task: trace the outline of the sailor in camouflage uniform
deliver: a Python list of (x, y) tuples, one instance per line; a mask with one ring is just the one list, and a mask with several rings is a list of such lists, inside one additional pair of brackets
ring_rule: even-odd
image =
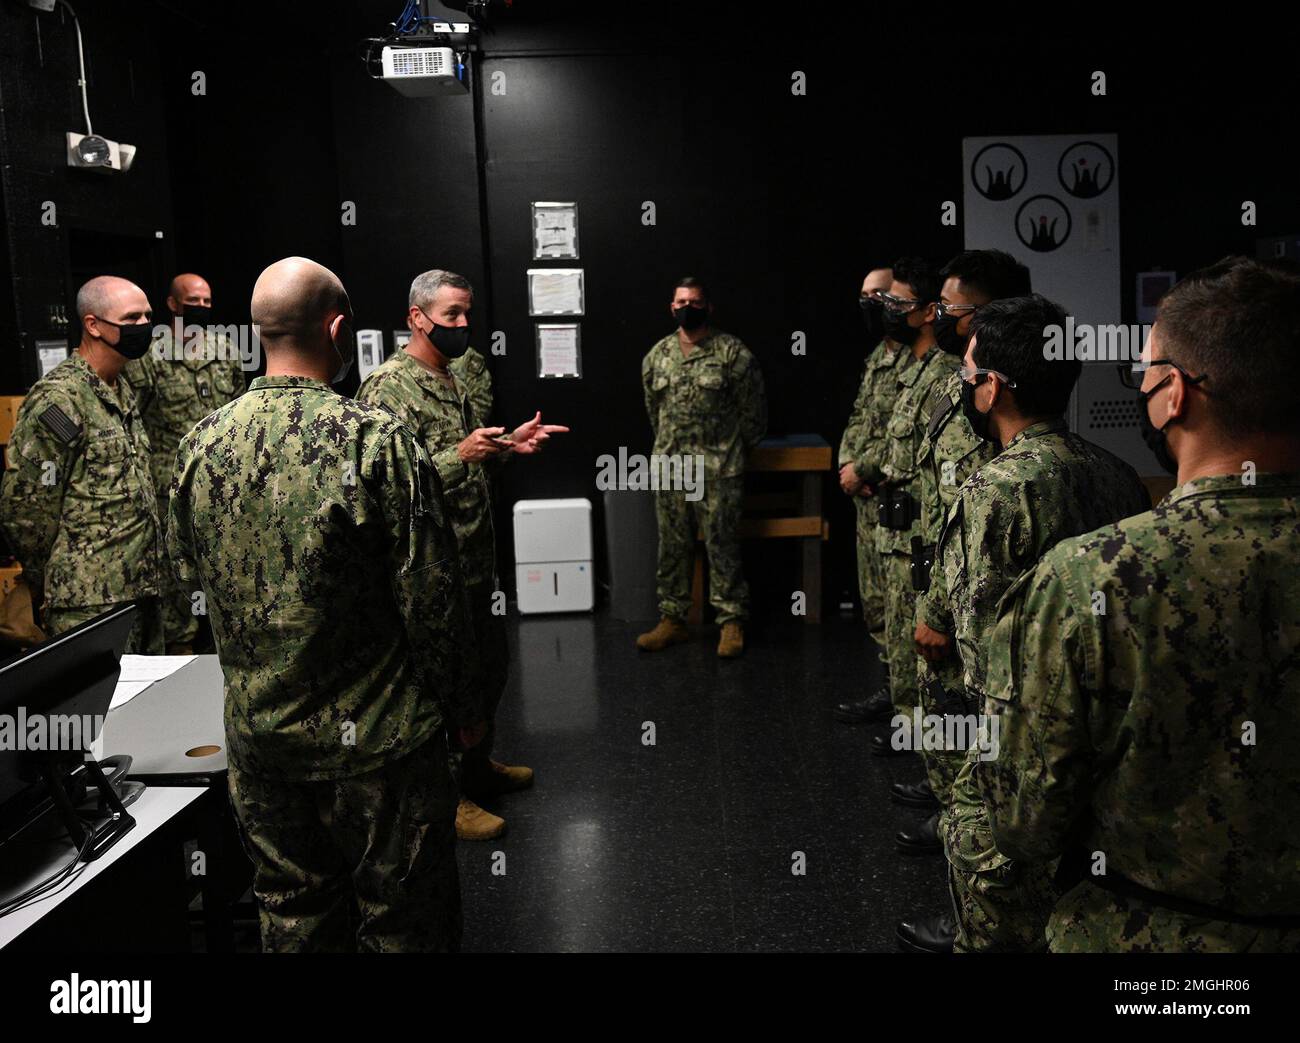
[(0, 493), (0, 524), (22, 567), (36, 605), (44, 601), (43, 620), (47, 635), (56, 635), (128, 601), (136, 601), (139, 611), (127, 643), (127, 652), (157, 654), (164, 652), (160, 599), (165, 567), (163, 533), (150, 473), (150, 441), (131, 388), (120, 376), (124, 364), (148, 351), (152, 329), (148, 301), (142, 289), (119, 277), (97, 277), (82, 286), (75, 301), (83, 335), (76, 352), (37, 382), (22, 403), (8, 451), (8, 468)]
[[(918, 480), (921, 515), (921, 563), (914, 571), (914, 586), (920, 594), (943, 579), (932, 574), (933, 551), (947, 512), (968, 476), (997, 454), (993, 444), (977, 436), (960, 408), (960, 378), (953, 372), (935, 387), (925, 408), (925, 430), (918, 452)], [(940, 272), (943, 284), (936, 313), (935, 336), (941, 349), (956, 358), (964, 358), (976, 312), (990, 301), (1029, 294), (1028, 269), (1002, 250), (975, 250), (958, 254)], [(933, 639), (937, 646), (929, 657), (916, 657), (920, 702), (924, 715), (964, 714), (961, 662), (952, 651), (951, 630), (933, 632), (918, 622), (914, 634), (918, 652), (924, 648), (923, 637)], [(964, 748), (924, 750), (926, 777), (918, 783), (894, 783), (890, 797), (898, 803), (931, 811), (944, 802), (964, 759)]]
[[(174, 469), (175, 453), (182, 438), (198, 421), (244, 392), (245, 380), (238, 344), (210, 324), (211, 293), (207, 280), (188, 272), (172, 279), (166, 303), (173, 317), (171, 324), (157, 327), (150, 351), (142, 358), (128, 362), (122, 374), (133, 390), (151, 442), (151, 463), (160, 519), (166, 520), (168, 491)], [(169, 574), (162, 602), (165, 639), (168, 652), (190, 652), (200, 629), (192, 590), (181, 588)]]
[(433, 269), (414, 278), (408, 296), (413, 340), (367, 377), (357, 393), (358, 401), (387, 409), (419, 438), (441, 479), (451, 525), (456, 537), (462, 575), (468, 591), (478, 653), (472, 683), (483, 719), (488, 722), (488, 735), (460, 763), (462, 795), (456, 815), (457, 836), (467, 840), (486, 840), (503, 834), (506, 821), (480, 807), (471, 797), (482, 799), (532, 786), (532, 768), (506, 765), (491, 759), (495, 717), (507, 677), (509, 658), (505, 621), (505, 601), (498, 578), (488, 470), (514, 457), (539, 453), (551, 435), (569, 430), (563, 426), (542, 424), (540, 414), (507, 435), (503, 428), (484, 428), (468, 387), (455, 376), (456, 364), (466, 357), (473, 297), (469, 281), (454, 273)]
[(339, 396), (328, 384), (343, 378), (355, 351), (351, 303), (334, 273), (304, 258), (288, 258), (265, 269), (254, 287), (251, 310), (267, 355), (267, 376), (256, 379), (246, 394), (201, 421), (181, 442), (170, 500), (169, 542), (176, 574), (204, 591), (225, 681), (225, 721), (231, 794), (245, 845), (254, 865), (265, 951), (419, 951), (456, 949), (460, 938), (460, 908), (453, 828), (456, 793), (447, 744), (473, 745), (485, 730), (465, 666), (475, 653), (468, 606), (438, 477), (416, 437), (389, 412)]
[(1061, 858), (1062, 876), (1074, 883), (1052, 910), (1046, 936), (1052, 952), (1300, 952), (1300, 811), (1295, 762), (1300, 742), (1300, 416), (1295, 407), (1295, 349), (1300, 330), (1300, 276), (1238, 257), (1189, 276), (1162, 299), (1146, 350), (1151, 366), (1140, 375), (1139, 418), (1158, 457), (1176, 469), (1178, 485), (1156, 509), (1058, 545), (1007, 594), (991, 645), (986, 694), (1000, 726), (1001, 756), (975, 769), (999, 851), (1039, 867)]
[[(855, 508), (858, 585), (865, 624), (876, 645), (878, 656), (887, 669), (882, 561), (874, 546), (877, 515), (875, 492), (880, 480), (885, 427), (899, 389), (898, 375), (915, 360), (910, 352), (900, 351), (900, 345), (884, 336), (882, 292), (887, 292), (892, 282), (892, 269), (883, 266), (867, 272), (858, 298), (870, 345), (874, 345), (867, 358), (860, 387), (838, 449), (839, 480), (842, 491), (853, 499)], [(887, 680), (877, 692), (838, 705), (833, 712), (836, 719), (849, 723), (887, 719), (892, 713)]]
[[(903, 258), (894, 263), (892, 289), (885, 296), (885, 319), (887, 335), (905, 345), (914, 360), (898, 377), (900, 389), (886, 426), (882, 466), (883, 480), (877, 491), (878, 508), (875, 541), (884, 577), (887, 655), (890, 667), (891, 700), (895, 716), (892, 736), (875, 736), (871, 751), (878, 756), (896, 755), (910, 749), (909, 723), (913, 707), (919, 704), (916, 658), (912, 640), (916, 591), (913, 584), (913, 546), (920, 541), (918, 453), (928, 415), (924, 410), (937, 383), (960, 363), (939, 348), (932, 329), (941, 285), (935, 268), (920, 258)], [(929, 853), (936, 850), (934, 841), (913, 831), (898, 834), (897, 845), (906, 853)]]
[(656, 628), (637, 637), (640, 649), (655, 652), (690, 638), (684, 623), (691, 605), (691, 575), (697, 533), (703, 539), (709, 563), (709, 594), (722, 630), (716, 654), (726, 659), (743, 653), (743, 624), (748, 615), (748, 587), (743, 576), (739, 530), (743, 504), (744, 469), (748, 454), (766, 434), (767, 412), (761, 369), (747, 347), (737, 338), (711, 326), (712, 306), (702, 282), (689, 276), (678, 283), (670, 307), (680, 329), (657, 342), (642, 360), (642, 380), (646, 407), (654, 436), (653, 454), (658, 458), (674, 457), (685, 465), (703, 459), (703, 473), (693, 473), (694, 481), (702, 483), (702, 499), (688, 499), (690, 489), (660, 489), (655, 493), (658, 528), (657, 586), (661, 619)]
[[(1035, 296), (995, 301), (978, 310), (962, 375), (962, 410), (975, 433), (1006, 447), (974, 473), (962, 486), (939, 537), (935, 562), (936, 582), (918, 602), (918, 617), (928, 625), (951, 624), (961, 668), (969, 735), (985, 699), (985, 672), (998, 603), (1005, 591), (1057, 541), (1147, 509), (1150, 499), (1133, 469), (1122, 460), (1068, 431), (1063, 416), (1083, 363), (1043, 358), (1044, 329), (1065, 327), (1066, 313), (1043, 297)], [(900, 925), (899, 937), (905, 948), (940, 951), (954, 943), (959, 951), (1003, 951), (1041, 948), (1045, 912), (1054, 896), (1049, 868), (1014, 863), (994, 845), (971, 771), (997, 753), (991, 732), (969, 749), (940, 819), (957, 920), (909, 922)]]

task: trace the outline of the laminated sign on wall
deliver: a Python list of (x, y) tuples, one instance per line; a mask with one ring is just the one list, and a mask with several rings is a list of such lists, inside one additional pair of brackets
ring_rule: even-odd
[(1051, 135), (963, 138), (965, 248), (1005, 250), (1030, 267), (1034, 290), (1060, 303), (1079, 323), (1120, 323), (1119, 207), (1118, 203), (1117, 135)]
[(1136, 396), (1119, 382), (1116, 363), (1131, 364), (1140, 354), (1146, 331), (1137, 323), (1124, 321), (1121, 311), (1120, 235), (1117, 134), (973, 137), (963, 140), (965, 244), (968, 249), (995, 248), (1005, 250), (1029, 266), (1033, 289), (1063, 306), (1070, 316), (1059, 336), (1044, 330), (1044, 350), (1085, 362), (1066, 414), (1071, 429), (1125, 459), (1143, 474), (1154, 473), (1154, 459), (1141, 440)]

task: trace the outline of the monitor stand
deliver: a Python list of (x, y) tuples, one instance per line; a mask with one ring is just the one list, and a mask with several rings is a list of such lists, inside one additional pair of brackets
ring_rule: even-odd
[[(137, 824), (129, 813), (111, 780), (105, 776), (99, 762), (92, 759), (85, 761), (80, 770), (85, 776), (84, 781), (78, 779), (78, 772), (68, 773), (60, 768), (54, 757), (43, 760), (41, 771), (57, 813), (78, 851), (78, 861), (92, 862), (109, 849)], [(109, 815), (105, 821), (97, 823), (83, 819), (67, 787), (76, 781), (98, 790), (97, 811)], [(118, 757), (105, 760), (113, 772), (113, 780), (120, 779), (130, 768), (130, 757)], [(139, 790), (128, 794), (130, 802), (139, 795)], [(139, 784), (126, 783), (128, 789)]]

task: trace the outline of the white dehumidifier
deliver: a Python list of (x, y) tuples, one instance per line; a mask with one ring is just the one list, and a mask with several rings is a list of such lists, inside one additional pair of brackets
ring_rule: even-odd
[(513, 505), (513, 520), (518, 608), (521, 614), (590, 611), (594, 608), (594, 591), (591, 513), (591, 502), (584, 498), (524, 500)]

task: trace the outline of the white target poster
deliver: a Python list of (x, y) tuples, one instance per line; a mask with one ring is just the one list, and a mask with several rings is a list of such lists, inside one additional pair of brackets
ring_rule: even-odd
[(1078, 134), (963, 138), (964, 200), (964, 241), (967, 249), (997, 248), (1005, 250), (1029, 266), (1034, 290), (1060, 303), (1080, 323), (1100, 324), (1121, 322), (1121, 293), (1117, 134)]

